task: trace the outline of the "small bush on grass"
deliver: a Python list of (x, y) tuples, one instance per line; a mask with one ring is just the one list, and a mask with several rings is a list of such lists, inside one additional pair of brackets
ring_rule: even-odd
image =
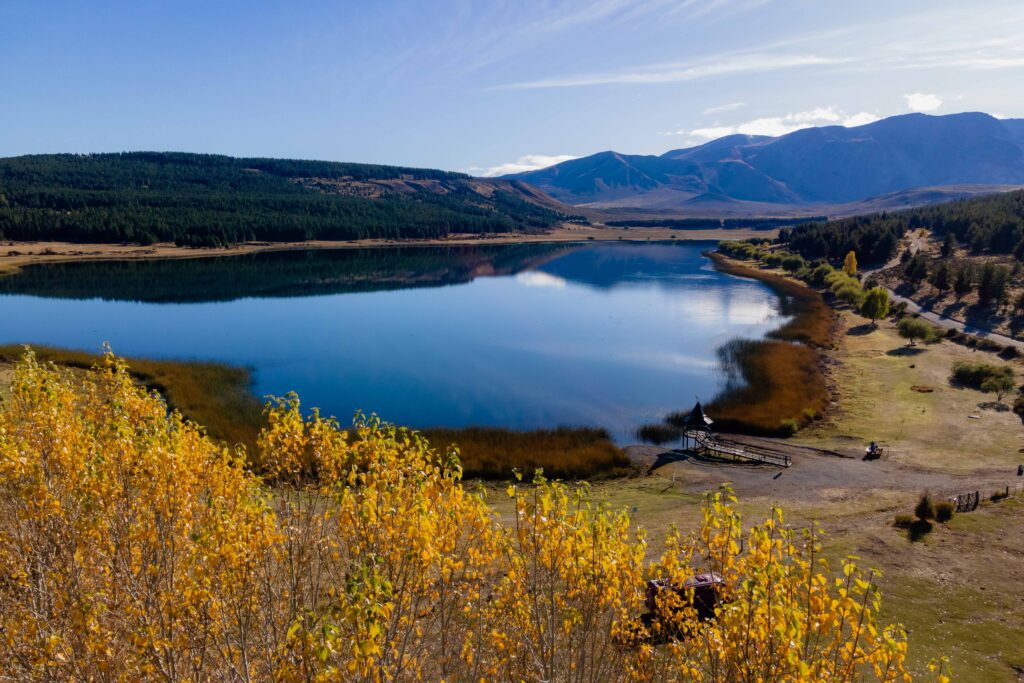
[(926, 491), (921, 497), (915, 508), (914, 512), (917, 518), (925, 521), (935, 519), (936, 512), (935, 507), (928, 493)]
[(803, 258), (798, 255), (788, 255), (783, 257), (781, 264), (786, 271), (795, 272), (799, 270), (805, 266), (805, 262)]
[(998, 387), (1006, 386), (1007, 380), (1011, 389), (1015, 377), (1013, 369), (1009, 366), (1003, 365), (997, 365), (981, 362), (960, 361), (953, 365), (953, 379), (964, 386), (984, 391), (996, 391)]
[(820, 286), (824, 285), (828, 276), (837, 271), (834, 268), (827, 264), (821, 264), (816, 267), (810, 272), (809, 281), (813, 284)]
[(903, 529), (909, 529), (914, 523), (916, 518), (912, 515), (906, 514), (897, 514), (894, 519), (894, 526)]
[(951, 520), (955, 513), (955, 507), (951, 501), (944, 501), (935, 505), (935, 521), (941, 523), (945, 523)]
[(845, 283), (834, 291), (836, 296), (840, 301), (848, 304), (853, 307), (860, 308), (864, 300), (864, 291), (858, 284), (850, 283)]
[(913, 317), (903, 317), (898, 324), (898, 331), (900, 336), (908, 340), (910, 345), (914, 346), (917, 340), (928, 342), (934, 342), (941, 338), (938, 328), (919, 318)]
[(785, 436), (792, 436), (799, 430), (800, 426), (798, 422), (794, 419), (784, 419), (780, 425), (780, 433)]

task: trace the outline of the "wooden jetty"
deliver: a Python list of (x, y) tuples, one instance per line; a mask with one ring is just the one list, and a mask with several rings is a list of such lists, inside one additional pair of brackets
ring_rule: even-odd
[(763, 463), (781, 467), (789, 467), (792, 463), (789, 455), (769, 448), (730, 441), (719, 438), (711, 431), (712, 420), (705, 415), (701, 405), (698, 401), (694, 408), (684, 421), (682, 441), (683, 450), (691, 452), (701, 456)]

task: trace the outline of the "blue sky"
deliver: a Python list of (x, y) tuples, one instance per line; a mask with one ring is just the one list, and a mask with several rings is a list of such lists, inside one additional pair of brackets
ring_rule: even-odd
[(605, 0), (554, 2), (475, 0), (296, 2), (149, 2), (0, 0), (0, 155), (154, 149), (405, 164), (488, 174), (526, 169), (607, 149), (633, 153), (659, 153), (733, 132), (780, 134), (806, 125), (855, 124), (898, 113), (984, 111), (1001, 116), (1024, 117), (1024, 0), (921, 1), (915, 0)]

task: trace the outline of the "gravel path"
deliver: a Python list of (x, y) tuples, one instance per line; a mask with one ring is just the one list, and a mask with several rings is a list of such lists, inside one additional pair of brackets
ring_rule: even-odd
[[(647, 445), (630, 446), (625, 449), (634, 464), (664, 477), (669, 477), (689, 491), (697, 493), (715, 489), (720, 484), (729, 482), (740, 499), (759, 497), (780, 501), (824, 502), (858, 497), (867, 491), (889, 491), (915, 495), (925, 490), (943, 496), (979, 490), (987, 494), (1008, 484), (1016, 483), (1015, 471), (989, 468), (962, 474), (957, 474), (909, 466), (886, 458), (870, 461), (791, 443), (787, 449), (793, 464), (788, 468), (752, 463), (700, 458), (680, 451)], [(778, 447), (780, 443), (773, 440), (772, 447)]]

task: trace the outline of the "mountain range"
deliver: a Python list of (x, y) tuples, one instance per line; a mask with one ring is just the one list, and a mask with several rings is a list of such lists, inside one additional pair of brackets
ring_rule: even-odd
[(609, 150), (534, 171), (504, 177), (524, 181), (567, 204), (598, 209), (644, 209), (706, 215), (734, 213), (770, 213), (802, 207), (814, 211), (864, 205), (881, 208), (930, 203), (937, 200), (1007, 189), (1024, 184), (1024, 119), (998, 119), (985, 113), (965, 113), (940, 116), (913, 114), (895, 116), (857, 127), (830, 126), (803, 129), (781, 136), (730, 135), (699, 146), (672, 150), (660, 155), (630, 155)]

